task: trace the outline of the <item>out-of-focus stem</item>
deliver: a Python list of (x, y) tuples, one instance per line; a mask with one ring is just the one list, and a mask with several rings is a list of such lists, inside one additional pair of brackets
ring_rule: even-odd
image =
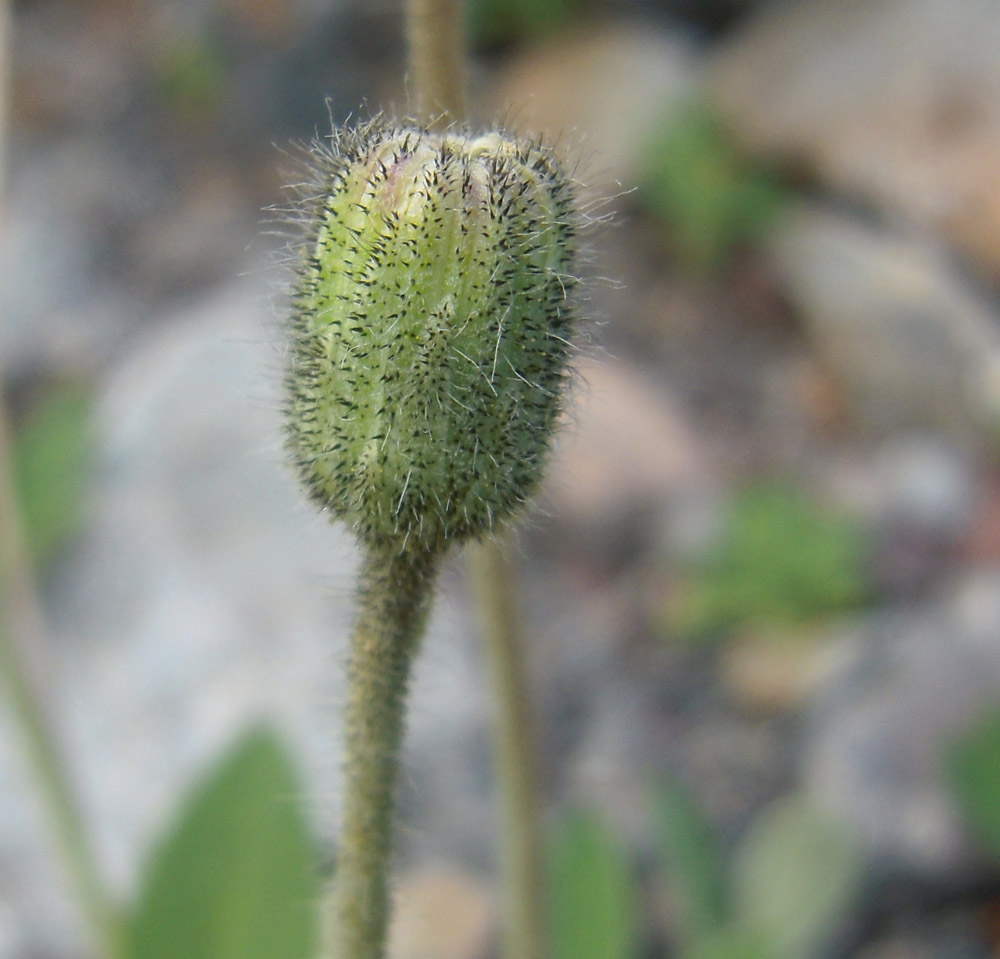
[(0, 388), (0, 676), (6, 688), (6, 696), (50, 817), (51, 824), (75, 889), (77, 901), (95, 945), (103, 959), (112, 959), (118, 954), (118, 926), (114, 911), (97, 866), (60, 744), (50, 702), (49, 684), (55, 671), (51, 668), (46, 629), (32, 578), (12, 481), (9, 432)]
[(10, 73), (9, 52), (10, 48), (9, 41), (11, 26), (11, 18), (10, 0), (0, 0), (0, 232), (3, 228), (3, 203), (6, 180), (7, 134), (7, 116), (9, 95)]
[[(497, 770), (503, 821), (502, 852), (506, 912), (505, 959), (544, 959), (546, 937), (545, 926), (542, 850), (539, 821), (539, 804), (534, 765), (535, 754), (523, 661), (522, 638), (515, 609), (513, 583), (507, 556), (499, 543), (491, 540), (472, 547), (470, 555), (482, 609), (494, 693)], [(419, 119), (437, 130), (465, 116), (466, 67), (462, 0), (407, 0), (406, 8), (411, 90)]]
[[(74, 888), (79, 908), (88, 927), (95, 950), (102, 959), (117, 959), (120, 947), (118, 921), (91, 848), (53, 720), (48, 685), (52, 676), (46, 627), (34, 584), (13, 482), (10, 437), (2, 385), (0, 381), (0, 680), (5, 688), (5, 698), (14, 717)], [(0, 0), (0, 232), (4, 225), (10, 67), (9, 58), (12, 18), (9, 0)]]
[(406, 0), (406, 25), (408, 42), (410, 91), (418, 118), (434, 129), (442, 129), (451, 121), (464, 119), (466, 77), (463, 8), (463, 0)]
[(494, 694), (494, 738), (503, 827), (501, 856), (505, 911), (504, 959), (544, 959), (546, 938), (543, 849), (535, 758), (536, 753), (524, 659), (524, 640), (515, 601), (516, 592), (508, 553), (500, 542), (490, 541), (473, 547), (470, 556), (483, 619), (487, 654)]

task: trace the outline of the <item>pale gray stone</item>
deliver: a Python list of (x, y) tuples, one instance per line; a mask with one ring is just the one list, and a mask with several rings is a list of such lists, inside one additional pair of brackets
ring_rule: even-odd
[(942, 249), (931, 241), (881, 229), (857, 217), (816, 205), (803, 205), (790, 212), (767, 245), (767, 251), (781, 283), (823, 362), (848, 385), (855, 410), (864, 425), (882, 433), (905, 427), (935, 427), (963, 439), (981, 441), (1000, 420), (1000, 405), (991, 396), (990, 385), (1000, 367), (1000, 315), (992, 303), (969, 286)]
[(807, 2), (771, 4), (750, 19), (719, 51), (708, 69), (708, 94), (742, 144), (765, 159), (811, 173), (826, 185), (870, 203), (891, 217), (944, 234), (994, 275), (1000, 266), (1000, 196), (997, 188), (1000, 152), (1000, 7), (992, 0), (811, 0)]
[(1000, 577), (996, 568), (968, 572), (949, 589), (911, 609), (879, 615), (859, 623), (853, 632), (845, 630), (842, 640), (851, 655), (845, 655), (842, 672), (810, 710), (810, 729), (802, 745), (803, 777), (812, 798), (850, 821), (873, 855), (898, 866), (938, 877), (968, 867), (968, 836), (945, 774), (947, 751), (957, 738), (1000, 698)]
[(651, 136), (693, 92), (700, 64), (694, 47), (679, 34), (666, 31), (654, 23), (632, 22), (605, 22), (559, 35), (553, 42), (534, 45), (513, 58), (498, 79), (491, 99), (492, 109), (502, 112), (510, 128), (544, 137), (562, 151), (592, 196), (603, 197), (638, 185)]

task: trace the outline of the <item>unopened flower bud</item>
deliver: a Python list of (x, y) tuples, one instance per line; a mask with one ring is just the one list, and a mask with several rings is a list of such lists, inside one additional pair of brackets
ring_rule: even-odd
[(472, 136), (374, 124), (336, 135), (331, 149), (320, 154), (322, 194), (314, 203), (296, 283), (287, 374), (289, 443), (302, 481), (313, 499), (353, 526), (363, 540), (408, 542), (435, 551), (454, 541), (484, 534), (513, 513), (537, 485), (560, 408), (572, 337), (574, 218), (570, 183), (549, 148), (496, 133)]

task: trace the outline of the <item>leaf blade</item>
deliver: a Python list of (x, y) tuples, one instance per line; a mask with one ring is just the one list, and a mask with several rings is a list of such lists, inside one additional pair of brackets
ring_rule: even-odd
[(813, 954), (831, 932), (850, 904), (859, 884), (861, 865), (858, 849), (846, 829), (797, 795), (774, 802), (754, 823), (736, 852), (733, 865), (734, 891), (734, 920), (740, 927), (761, 932), (776, 954), (792, 959)]
[(551, 863), (553, 959), (629, 959), (634, 953), (637, 915), (636, 895), (625, 856), (606, 825), (593, 815), (577, 812), (565, 817), (556, 831)]
[(678, 934), (686, 942), (693, 942), (722, 927), (725, 920), (725, 899), (722, 867), (716, 844), (707, 824), (686, 795), (674, 784), (665, 782), (659, 786), (654, 796), (658, 847), (666, 872)]
[(279, 742), (267, 730), (257, 729), (244, 736), (188, 800), (174, 826), (152, 857), (130, 929), (127, 957), (135, 959), (311, 959), (315, 944), (315, 861), (304, 817), (293, 801), (300, 792), (291, 766)]
[(1000, 707), (986, 715), (967, 731), (952, 748), (947, 758), (948, 769), (953, 789), (966, 820), (974, 832), (994, 856), (1000, 856), (1000, 763), (996, 760), (1000, 753)]

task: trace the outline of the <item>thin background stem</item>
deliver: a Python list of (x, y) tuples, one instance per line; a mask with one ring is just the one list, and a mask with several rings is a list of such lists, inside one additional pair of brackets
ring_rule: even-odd
[[(6, 687), (6, 698), (17, 725), (76, 895), (77, 901), (93, 943), (102, 959), (113, 959), (119, 950), (119, 928), (112, 903), (101, 877), (70, 776), (51, 707), (51, 678), (54, 674), (46, 625), (34, 583), (12, 476), (10, 430), (0, 382), (0, 675)], [(0, 0), (0, 230), (5, 225), (4, 212), (10, 36), (12, 18), (8, 0)]]
[(103, 959), (112, 959), (118, 952), (118, 928), (115, 912), (101, 876), (71, 779), (51, 708), (51, 678), (54, 674), (43, 617), (32, 582), (10, 475), (10, 450), (5, 408), (0, 403), (0, 611), (0, 675), (6, 688), (6, 699), (16, 722), (33, 772), (76, 895), (77, 902), (95, 948)]
[(466, 110), (466, 65), (464, 35), (463, 0), (406, 0), (405, 14), (409, 55), (410, 91), (418, 117), (432, 128), (443, 128), (452, 120), (463, 120)]
[(480, 604), (494, 700), (494, 737), (504, 839), (501, 857), (506, 914), (505, 933), (505, 959), (543, 959), (546, 950), (545, 897), (542, 855), (543, 845), (537, 777), (535, 739), (525, 667), (523, 633), (515, 603), (516, 589), (510, 557), (502, 543), (490, 541), (473, 548), (469, 557)]
[[(546, 931), (543, 849), (540, 824), (540, 805), (534, 764), (536, 755), (524, 667), (523, 641), (514, 602), (514, 584), (508, 557), (500, 541), (488, 540), (471, 548), (471, 568), (481, 608), (494, 695), (494, 737), (503, 826), (501, 856), (505, 905), (505, 959), (542, 959), (545, 953)], [(462, 0), (407, 0), (406, 11), (411, 89), (419, 119), (437, 130), (465, 117), (466, 59)]]

